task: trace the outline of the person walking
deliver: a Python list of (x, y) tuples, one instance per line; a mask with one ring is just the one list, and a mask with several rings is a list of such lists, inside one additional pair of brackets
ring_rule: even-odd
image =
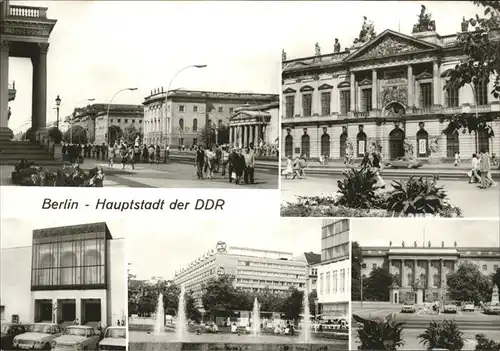
[(480, 153), (480, 158), (479, 167), (481, 179), (481, 183), (479, 187), (483, 189), (487, 188), (491, 185), (488, 181), (487, 176), (490, 171), (490, 162), (489, 157), (485, 150), (481, 150)]
[(254, 184), (254, 180), (255, 160), (255, 153), (249, 148), (247, 148), (244, 156), (245, 162), (244, 180), (245, 184)]
[(232, 183), (233, 180), (236, 180), (236, 174), (234, 171), (234, 166), (237, 161), (238, 156), (237, 154), (237, 150), (234, 148), (233, 148), (230, 153), (228, 157), (228, 167), (229, 183)]
[(128, 149), (128, 160), (127, 160), (130, 164), (133, 170), (135, 170), (135, 166), (136, 156), (135, 147), (134, 147), (130, 145)]
[(221, 162), (222, 170), (221, 175), (223, 178), (225, 177), (226, 169), (228, 162), (229, 153), (228, 152), (226, 147), (223, 147), (221, 151)]
[(197, 174), (198, 179), (203, 179), (203, 169), (205, 161), (205, 153), (202, 147), (200, 146), (196, 152), (195, 159), (195, 166), (197, 170), (196, 172)]
[(454, 166), (456, 166), (456, 167), (460, 165), (461, 164), (460, 153), (458, 152), (456, 152), (454, 156), (455, 160), (454, 162)]
[(474, 153), (472, 154), (471, 165), (471, 169), (469, 177), (469, 184), (474, 183), (480, 182), (481, 180), (479, 173), (478, 175), (479, 169), (479, 160), (477, 157), (476, 153)]
[(115, 149), (113, 145), (110, 145), (108, 151), (108, 168), (113, 168), (115, 155)]
[(236, 177), (235, 182), (237, 184), (239, 184), (244, 171), (246, 167), (245, 163), (245, 159), (243, 155), (242, 154), (241, 149), (238, 149), (235, 159), (235, 163), (233, 165), (234, 172)]

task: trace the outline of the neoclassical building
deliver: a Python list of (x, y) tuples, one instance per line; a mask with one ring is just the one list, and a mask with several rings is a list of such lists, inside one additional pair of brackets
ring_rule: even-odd
[[(228, 127), (230, 117), (236, 113), (236, 108), (245, 105), (259, 105), (268, 104), (278, 100), (278, 95), (272, 94), (244, 93), (221, 92), (178, 90), (172, 90), (168, 92), (168, 100), (166, 96), (167, 92), (161, 88), (153, 90), (144, 100), (144, 143), (166, 145), (173, 147), (182, 146), (191, 146), (216, 143), (216, 140), (204, 140), (203, 134), (207, 125), (216, 131), (223, 126)], [(227, 143), (227, 141), (220, 141), (220, 143)]]
[(457, 242), (451, 244), (442, 242), (436, 247), (430, 241), (424, 246), (416, 242), (412, 244), (403, 242), (399, 246), (393, 245), (382, 247), (361, 247), (362, 251), (363, 261), (361, 268), (361, 274), (367, 278), (372, 270), (381, 267), (387, 270), (396, 277), (399, 282), (393, 285), (390, 290), (390, 302), (395, 303), (402, 303), (410, 301), (420, 304), (424, 302), (440, 301), (448, 299), (446, 276), (453, 272), (462, 264), (466, 262), (475, 264), (484, 275), (492, 275), (500, 266), (500, 247), (460, 247)]
[(304, 154), (311, 158), (327, 157), (331, 159), (342, 159), (347, 150), (352, 150), (354, 157), (360, 157), (372, 147), (380, 149), (384, 160), (410, 155), (423, 160), (452, 158), (458, 151), (463, 159), (468, 158), (477, 150), (484, 149), (492, 153), (500, 154), (500, 144), (495, 137), (489, 138), (486, 131), (471, 134), (456, 130), (447, 132), (448, 118), (458, 113), (465, 113), (497, 120), (489, 123), (496, 135), (500, 135), (500, 101), (492, 96), (493, 82), (481, 82), (473, 87), (467, 85), (463, 88), (443, 90), (450, 71), (463, 56), (457, 42), (457, 34), (441, 35), (437, 33), (435, 24), (433, 20), (427, 28), (415, 27), (412, 34), (408, 35), (388, 29), (376, 36), (357, 39), (355, 45), (343, 51), (337, 48), (334, 53), (322, 54), (318, 44), (315, 56), (287, 60), (283, 51), (282, 96), (282, 131), (281, 146), (283, 155), (288, 156)]

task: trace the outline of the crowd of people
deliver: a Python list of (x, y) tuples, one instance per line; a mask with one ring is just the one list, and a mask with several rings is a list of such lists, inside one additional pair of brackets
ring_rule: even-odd
[(292, 161), (292, 157), (290, 156), (287, 157), (287, 164), (286, 168), (282, 173), (285, 177), (286, 180), (288, 177), (292, 177), (292, 179), (305, 177), (306, 174), (305, 171), (307, 167), (307, 159), (305, 154), (295, 157)]
[(196, 151), (195, 158), (196, 175), (198, 179), (212, 179), (215, 174), (220, 174), (223, 179), (227, 175), (229, 183), (241, 184), (242, 179), (245, 184), (255, 184), (255, 178), (256, 152), (253, 143), (250, 146), (244, 149), (240, 148), (231, 148), (228, 146), (220, 146), (218, 145), (206, 147), (199, 146)]
[[(491, 171), (493, 166), (498, 166), (498, 162), (495, 155), (490, 156), (485, 150), (481, 150), (478, 156), (475, 152), (472, 156), (471, 161), (471, 171), (468, 172), (469, 178), (469, 184), (479, 183), (479, 188), (484, 189), (497, 185), (495, 181), (492, 178)], [(455, 165), (459, 165), (461, 161), (459, 156), (455, 155)]]

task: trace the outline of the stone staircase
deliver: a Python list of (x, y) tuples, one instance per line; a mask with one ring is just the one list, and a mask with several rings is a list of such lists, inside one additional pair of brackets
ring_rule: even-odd
[(56, 160), (49, 151), (45, 150), (43, 146), (26, 141), (0, 141), (0, 165), (16, 165), (22, 159), (34, 162), (36, 166), (62, 166), (65, 162)]

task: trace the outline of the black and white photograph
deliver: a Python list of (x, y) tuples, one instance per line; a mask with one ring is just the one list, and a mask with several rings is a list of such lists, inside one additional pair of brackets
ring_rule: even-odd
[(1, 316), (1, 350), (127, 350), (127, 309), (125, 244), (120, 232), (114, 230), (120, 222), (104, 222), (86, 223), (64, 220), (1, 218), (0, 310)]
[[(497, 2), (447, 1), (365, 1), (337, 2), (289, 2), (282, 4), (288, 22), (300, 21), (301, 26), (287, 28), (282, 45), (281, 156), (281, 215), (289, 217), (387, 217), (421, 215), (425, 214), (439, 217), (498, 218), (500, 211), (500, 192), (497, 184), (500, 177), (500, 104), (499, 93), (500, 9)], [(303, 13), (315, 13), (304, 18)]]
[(165, 235), (163, 223), (124, 223), (127, 243), (128, 275), (128, 310), (129, 350), (342, 350), (348, 350), (350, 282), (349, 239), (349, 219), (323, 221), (316, 219), (298, 221), (284, 219), (262, 221), (251, 226), (236, 228), (220, 221), (168, 222), (176, 230)]
[[(272, 34), (276, 19), (271, 5), (246, 2), (104, 1), (20, 1), (2, 0), (1, 5), (1, 102), (0, 149), (1, 185), (31, 186), (171, 188), (279, 189), (279, 107), (280, 65), (278, 36)], [(244, 25), (242, 14), (256, 24)]]
[(498, 350), (500, 346), (500, 308), (499, 297), (500, 275), (500, 224), (498, 220), (411, 220), (366, 219), (353, 221), (352, 231), (352, 320), (351, 349), (368, 350)]

